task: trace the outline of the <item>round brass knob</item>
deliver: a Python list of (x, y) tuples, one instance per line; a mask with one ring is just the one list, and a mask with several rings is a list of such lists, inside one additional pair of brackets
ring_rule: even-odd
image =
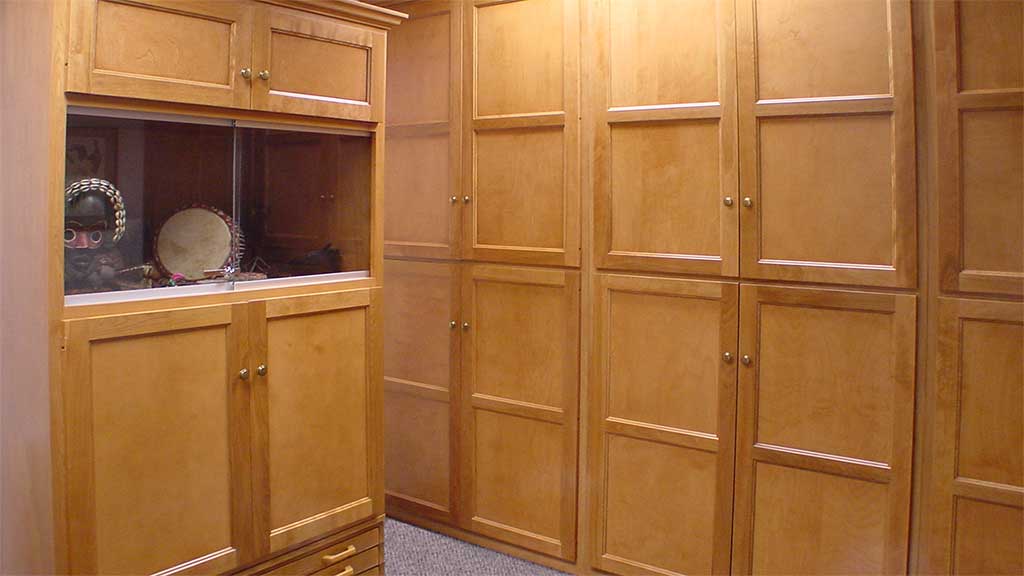
[(463, 322), (462, 326), (463, 330), (467, 330), (470, 328), (470, 324), (467, 322)]
[(259, 72), (259, 78), (265, 81), (270, 79), (270, 74), (269, 70), (264, 70)]
[(731, 363), (733, 359), (733, 355), (729, 352), (725, 352), (723, 355), (723, 360), (727, 363)]
[(450, 203), (453, 204), (457, 203), (458, 199), (457, 196), (451, 196), (450, 199)]
[(252, 75), (252, 71), (251, 68), (242, 68), (240, 71), (240, 75), (245, 79), (250, 79)]
[(244, 368), (239, 371), (239, 378), (242, 380), (248, 380), (250, 375), (250, 373), (249, 369), (245, 368)]
[(748, 355), (742, 355), (741, 360), (741, 361), (744, 365), (748, 366), (751, 364), (752, 360), (750, 356)]
[(742, 201), (743, 205), (748, 208), (752, 206), (753, 202), (751, 198), (749, 197), (744, 197)]
[(267, 368), (266, 364), (259, 364), (257, 368), (257, 374), (260, 376), (265, 376), (267, 373)]
[(451, 329), (453, 329), (457, 326), (457, 322), (455, 320), (451, 320), (449, 324)]
[(471, 199), (470, 196), (466, 195), (468, 196), (464, 196), (463, 200), (464, 204), (468, 204), (469, 203)]
[(733, 198), (730, 196), (726, 196), (723, 200), (724, 205), (728, 207), (733, 205)]

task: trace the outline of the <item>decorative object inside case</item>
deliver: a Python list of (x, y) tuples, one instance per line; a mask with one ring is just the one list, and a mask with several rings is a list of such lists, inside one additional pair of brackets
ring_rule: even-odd
[(287, 278), (306, 281), (320, 275), (369, 270), (371, 140), (368, 136), (292, 129), (285, 126), (240, 126), (235, 121), (72, 108), (67, 119), (65, 217), (65, 295), (230, 283)]

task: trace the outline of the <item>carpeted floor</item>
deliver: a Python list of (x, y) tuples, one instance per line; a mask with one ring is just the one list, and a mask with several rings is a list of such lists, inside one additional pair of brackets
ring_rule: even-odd
[(558, 576), (564, 573), (549, 568), (458, 540), (388, 518), (385, 522), (385, 571), (388, 576)]

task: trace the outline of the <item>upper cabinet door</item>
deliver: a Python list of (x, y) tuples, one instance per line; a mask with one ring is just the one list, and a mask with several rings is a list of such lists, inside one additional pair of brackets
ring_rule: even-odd
[(785, 280), (907, 287), (916, 285), (916, 191), (910, 1), (900, 0), (741, 0), (737, 1), (741, 247), (741, 272), (744, 277)]
[(359, 26), (283, 8), (261, 6), (257, 11), (253, 42), (253, 108), (268, 111), (378, 122), (383, 120), (386, 35), (384, 31)]
[(579, 151), (579, 31), (578, 0), (476, 0), (467, 16), (464, 65), (469, 104), (466, 108), (464, 166), (463, 257), (475, 260), (577, 266), (580, 260)]
[(371, 304), (379, 291), (367, 289), (256, 301), (250, 304), (255, 421), (254, 436), (254, 507), (261, 555), (272, 552), (383, 513), (381, 468), (381, 375), (379, 367), (379, 329), (375, 319), (376, 307)]
[(250, 81), (243, 77), (242, 70), (250, 68), (253, 6), (243, 2), (147, 0), (124, 2), (113, 0), (77, 0), (71, 3), (71, 17), (67, 90), (74, 92), (230, 107), (248, 107), (250, 103)]
[(384, 255), (442, 258), (458, 257), (461, 212), (461, 108), (462, 24), (463, 4), (458, 2), (412, 4), (400, 8), (409, 12), (411, 18), (388, 34), (388, 90), (385, 170)]
[(736, 276), (740, 203), (737, 198), (734, 0), (601, 0), (593, 3), (588, 69), (592, 69), (595, 126), (593, 156), (595, 257), (598, 267)]
[(63, 389), (67, 468), (68, 566), (71, 574), (154, 574), (193, 570), (197, 573), (223, 573), (256, 557), (251, 518), (250, 393), (239, 372), (247, 366), (247, 305), (235, 304), (67, 321)]
[(1024, 1), (937, 2), (933, 5), (936, 55), (937, 148), (937, 186), (939, 197), (939, 242), (942, 290), (1011, 295), (1024, 294), (1024, 150)]

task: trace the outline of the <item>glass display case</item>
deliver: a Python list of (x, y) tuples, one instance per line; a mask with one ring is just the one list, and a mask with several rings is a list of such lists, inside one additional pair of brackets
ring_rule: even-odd
[(67, 304), (102, 302), (367, 277), (370, 257), (371, 140), (367, 134), (245, 123), (238, 121), (71, 108), (67, 120), (65, 190), (64, 285)]

